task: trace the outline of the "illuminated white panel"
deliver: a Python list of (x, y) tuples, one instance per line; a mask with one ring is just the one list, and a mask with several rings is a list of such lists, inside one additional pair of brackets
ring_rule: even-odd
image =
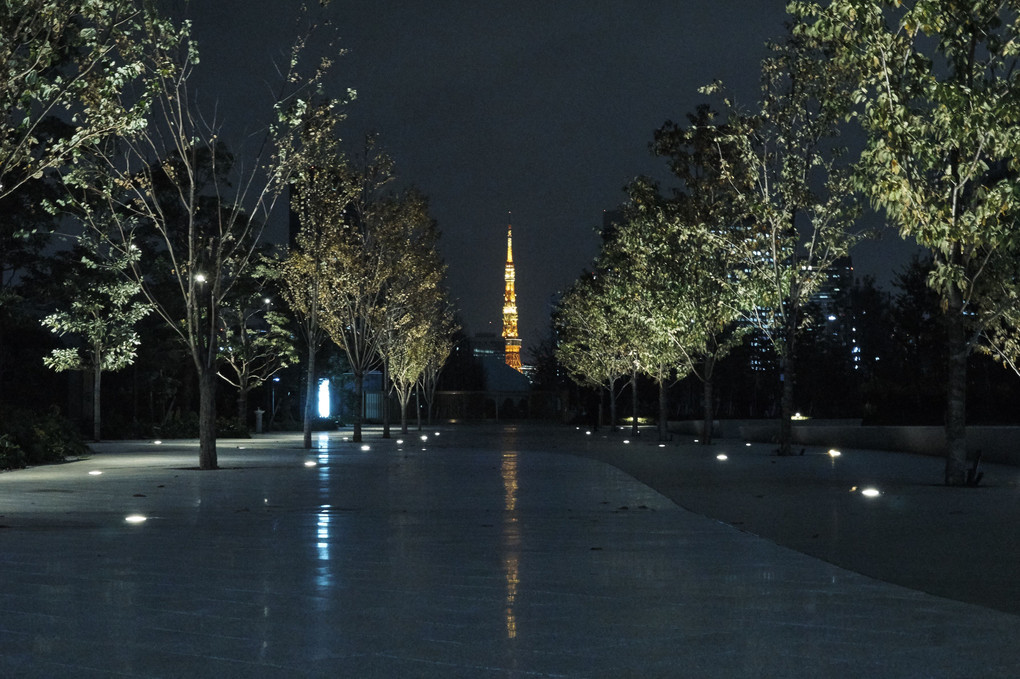
[(330, 402), (329, 383), (329, 379), (322, 379), (319, 384), (317, 404), (318, 404), (318, 415), (324, 418), (329, 417), (331, 413)]

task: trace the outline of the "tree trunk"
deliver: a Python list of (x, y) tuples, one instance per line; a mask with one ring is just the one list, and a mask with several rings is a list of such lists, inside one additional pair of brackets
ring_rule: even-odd
[(668, 408), (667, 397), (666, 378), (661, 369), (660, 370), (658, 385), (658, 412), (659, 410), (658, 425), (659, 441), (664, 443), (668, 438)]
[(638, 373), (637, 368), (635, 365), (632, 369), (631, 383), (632, 403), (632, 421), (631, 434), (635, 437), (639, 435), (638, 410), (638, 402), (637, 381)]
[(614, 432), (616, 430), (617, 416), (617, 407), (615, 389), (615, 380), (610, 380), (608, 392), (610, 404), (610, 417), (609, 428), (610, 432)]
[(709, 354), (704, 357), (703, 376), (703, 422), (702, 443), (705, 445), (711, 445), (713, 438), (714, 406), (714, 385), (712, 376), (713, 372), (715, 359), (714, 355)]
[(203, 470), (213, 470), (218, 469), (216, 442), (216, 408), (215, 404), (216, 384), (216, 371), (212, 368), (204, 367), (199, 374), (199, 441), (200, 445), (199, 460), (199, 467)]
[[(416, 419), (418, 432), (422, 430), (421, 404), (420, 405), (421, 391), (420, 386), (416, 386), (415, 390), (416, 412)], [(427, 400), (427, 422), (431, 427), (432, 421), (432, 413), (431, 409), (432, 405), (432, 400)]]
[(781, 361), (781, 402), (779, 436), (779, 455), (792, 455), (792, 433), (793, 387), (789, 365), (789, 357), (784, 357)]
[(947, 311), (948, 358), (946, 423), (945, 421), (946, 446), (945, 485), (960, 486), (966, 484), (966, 433), (965, 428), (966, 414), (967, 346), (964, 323), (962, 294), (958, 287), (953, 285), (949, 293)]
[(364, 372), (360, 370), (356, 370), (354, 374), (355, 407), (352, 442), (362, 442), (362, 426), (364, 415)]
[(703, 421), (701, 441), (703, 445), (711, 445), (713, 438), (713, 421), (714, 417), (713, 398), (713, 384), (712, 380), (707, 379), (703, 381)]
[(402, 398), (398, 395), (399, 405), (400, 403), (401, 428), (401, 434), (408, 435), (407, 405), (410, 399), (410, 392), (408, 392), (406, 396)]
[(317, 348), (311, 340), (308, 344), (308, 359), (306, 371), (306, 378), (305, 401), (303, 411), (303, 448), (307, 450), (311, 449), (312, 418), (314, 411), (314, 401), (317, 389), (315, 366)]
[(246, 415), (247, 407), (247, 396), (248, 390), (243, 387), (239, 389), (237, 399), (237, 415), (239, 428), (246, 433), (248, 430), (248, 423)]
[(101, 379), (102, 371), (100, 363), (97, 361), (94, 367), (93, 390), (93, 440), (97, 442), (101, 441)]
[[(382, 437), (385, 439), (391, 438), (390, 427), (389, 398), (390, 391), (389, 386), (390, 382), (388, 368), (388, 361), (383, 361), (382, 386), (382, 401), (381, 405), (383, 425), (383, 430)], [(407, 433), (405, 428), (404, 433)], [(404, 417), (402, 412), (402, 418)]]
[(792, 420), (794, 405), (794, 376), (797, 320), (795, 311), (791, 311), (792, 318), (787, 321), (786, 339), (780, 359), (781, 398), (779, 445), (778, 454), (782, 456), (792, 455)]

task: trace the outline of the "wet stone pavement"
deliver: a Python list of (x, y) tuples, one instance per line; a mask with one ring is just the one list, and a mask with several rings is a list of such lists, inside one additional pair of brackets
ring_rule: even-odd
[(301, 450), (299, 435), (219, 442), (220, 472), (197, 472), (195, 442), (118, 442), (99, 445), (90, 459), (0, 475), (0, 677), (1020, 677), (1020, 617), (981, 606), (941, 598), (854, 573), (687, 510), (604, 461), (564, 453), (583, 447), (568, 429), (527, 436), (523, 430), (448, 427), (429, 437), (383, 440), (370, 431), (363, 445), (345, 440), (350, 431), (318, 435), (312, 451)]

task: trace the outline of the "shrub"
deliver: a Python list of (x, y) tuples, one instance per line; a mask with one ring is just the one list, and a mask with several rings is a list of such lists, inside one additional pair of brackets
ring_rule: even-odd
[(74, 424), (60, 415), (56, 408), (44, 413), (11, 408), (4, 410), (0, 417), (0, 437), (5, 442), (0, 445), (0, 466), (11, 468), (61, 461), (69, 456), (78, 456), (88, 453), (88, 448)]
[(191, 412), (187, 412), (182, 414), (178, 414), (165, 422), (162, 426), (154, 427), (156, 436), (168, 439), (195, 438), (199, 438), (199, 417), (197, 413)]
[(26, 467), (24, 452), (18, 444), (7, 434), (0, 434), (0, 469), (14, 469)]
[(219, 418), (217, 421), (216, 431), (217, 437), (228, 438), (250, 438), (251, 435), (246, 426), (235, 418)]

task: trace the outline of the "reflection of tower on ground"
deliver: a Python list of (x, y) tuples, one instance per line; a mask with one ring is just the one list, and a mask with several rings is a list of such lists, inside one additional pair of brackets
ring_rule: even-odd
[(503, 540), (503, 566), (506, 584), (506, 597), (505, 618), (507, 639), (517, 638), (517, 624), (515, 614), (515, 608), (519, 582), (520, 542), (521, 538), (517, 512), (518, 468), (518, 453), (514, 450), (505, 450), (502, 456), (501, 473), (504, 489)]

